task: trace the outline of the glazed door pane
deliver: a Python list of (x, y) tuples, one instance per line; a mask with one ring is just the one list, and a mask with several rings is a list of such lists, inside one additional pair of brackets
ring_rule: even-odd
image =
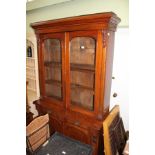
[(44, 62), (45, 80), (45, 92), (46, 96), (55, 98), (56, 99), (62, 100), (62, 56), (61, 43), (59, 39), (46, 39), (44, 42)]
[(94, 110), (94, 98), (95, 78), (95, 56), (96, 51), (95, 47), (96, 43), (95, 39), (94, 39), (90, 37), (74, 37), (70, 42), (70, 81), (71, 97), (70, 95), (71, 101), (71, 105), (74, 106), (78, 106), (84, 109), (86, 109), (92, 111)]

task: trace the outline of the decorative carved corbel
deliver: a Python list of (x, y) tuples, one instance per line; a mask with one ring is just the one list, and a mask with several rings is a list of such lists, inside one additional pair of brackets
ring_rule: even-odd
[(107, 44), (108, 36), (109, 38), (110, 34), (108, 31), (104, 31), (102, 32), (103, 36), (103, 48), (105, 48)]
[(40, 38), (39, 35), (36, 35), (37, 39), (37, 44), (41, 43), (40, 42)]

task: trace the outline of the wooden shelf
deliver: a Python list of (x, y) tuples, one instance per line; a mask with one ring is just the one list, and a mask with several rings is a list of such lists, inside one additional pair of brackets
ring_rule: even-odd
[(94, 47), (95, 48), (84, 47), (84, 49), (83, 49), (79, 46), (77, 47), (72, 47), (73, 50), (78, 50), (82, 51), (92, 49), (94, 50), (94, 54), (95, 54), (95, 50), (94, 49), (96, 48)]
[(26, 79), (36, 80), (36, 78), (31, 76), (30, 78), (30, 76), (26, 76)]
[(45, 84), (51, 84), (61, 87), (62, 86), (61, 81), (51, 79), (49, 80), (44, 81), (47, 83)]
[(62, 65), (62, 62), (58, 62), (50, 61), (45, 61), (44, 64), (46, 66), (59, 67), (63, 66)]
[(27, 87), (27, 89), (35, 92), (36, 90), (36, 89), (29, 87)]
[(94, 95), (94, 89), (90, 87), (84, 86), (77, 84), (75, 84), (71, 83), (71, 88), (74, 89), (76, 88), (84, 90), (88, 90), (89, 91)]
[(49, 97), (54, 98), (58, 100), (62, 100), (62, 97), (55, 96), (53, 95), (48, 95), (47, 93), (47, 97)]
[(31, 57), (26, 57), (26, 59), (30, 59), (35, 60), (37, 58)]
[(75, 64), (71, 63), (70, 66), (71, 70), (77, 70), (84, 71), (95, 72), (95, 68), (94, 65), (80, 64)]
[(26, 69), (30, 69), (35, 70), (35, 68), (33, 67), (26, 66)]

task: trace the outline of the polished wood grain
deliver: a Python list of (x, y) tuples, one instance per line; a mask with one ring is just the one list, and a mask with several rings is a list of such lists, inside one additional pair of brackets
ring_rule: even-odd
[[(58, 19), (49, 21), (37, 22), (30, 25), (36, 30), (36, 33), (40, 34), (44, 33), (59, 32), (73, 31), (86, 30), (86, 31), (89, 30), (108, 29), (112, 31), (115, 31), (118, 23), (120, 22), (120, 18), (118, 18), (116, 14), (112, 12), (108, 12), (104, 13), (99, 13), (90, 15), (86, 15), (74, 17), (66, 18), (62, 19)], [(47, 28), (48, 26), (48, 30)]]
[(93, 149), (93, 155), (99, 155), (103, 154), (103, 127), (102, 125), (103, 121), (109, 112), (110, 97), (111, 79), (114, 44), (114, 35), (117, 25), (120, 21), (116, 14), (110, 12), (106, 13), (101, 13), (95, 14), (48, 21), (31, 24), (35, 31), (37, 37), (38, 49), (39, 78), (40, 84), (40, 92), (41, 96), (40, 99), (34, 102), (40, 115), (47, 113), (49, 113), (50, 119), (50, 128), (51, 134), (57, 131), (88, 144), (92, 145)]

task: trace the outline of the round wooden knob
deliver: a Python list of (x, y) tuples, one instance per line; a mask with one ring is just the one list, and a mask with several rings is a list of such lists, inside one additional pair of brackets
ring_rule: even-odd
[(78, 126), (80, 125), (80, 122), (79, 121), (75, 121), (75, 123), (74, 124)]
[(117, 97), (117, 93), (115, 93), (114, 92), (113, 97)]

